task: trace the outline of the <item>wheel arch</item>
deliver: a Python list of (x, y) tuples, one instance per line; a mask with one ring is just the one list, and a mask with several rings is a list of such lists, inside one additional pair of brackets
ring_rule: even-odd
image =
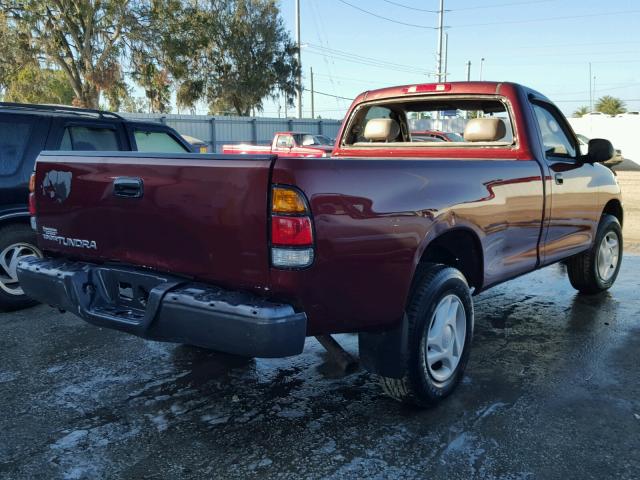
[(617, 218), (621, 226), (623, 225), (624, 214), (622, 204), (619, 200), (614, 198), (608, 201), (604, 207), (602, 214), (608, 214), (612, 215)]
[(470, 287), (474, 287), (476, 291), (481, 290), (484, 282), (484, 254), (479, 236), (474, 230), (466, 226), (450, 228), (429, 239), (421, 253), (414, 274), (414, 278), (421, 265), (428, 263), (440, 263), (457, 269), (461, 271)]

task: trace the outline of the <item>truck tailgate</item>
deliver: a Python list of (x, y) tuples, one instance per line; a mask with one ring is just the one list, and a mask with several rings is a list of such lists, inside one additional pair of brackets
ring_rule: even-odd
[(59, 253), (68, 258), (101, 262), (112, 261), (136, 265), (239, 288), (262, 289), (268, 284), (268, 270), (267, 219), (270, 169), (273, 158), (269, 156), (184, 155), (97, 153), (44, 152), (37, 161), (35, 189), (39, 243), (45, 251)]

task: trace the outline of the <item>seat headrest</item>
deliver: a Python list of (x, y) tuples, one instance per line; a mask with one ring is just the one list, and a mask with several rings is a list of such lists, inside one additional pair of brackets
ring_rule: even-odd
[(397, 122), (392, 119), (378, 118), (380, 119), (372, 119), (367, 122), (364, 132), (365, 139), (375, 142), (385, 142), (394, 141), (398, 136), (400, 132), (400, 128)]
[(464, 131), (464, 140), (468, 142), (491, 142), (501, 140), (506, 134), (506, 127), (503, 121), (498, 118), (476, 118), (468, 121)]

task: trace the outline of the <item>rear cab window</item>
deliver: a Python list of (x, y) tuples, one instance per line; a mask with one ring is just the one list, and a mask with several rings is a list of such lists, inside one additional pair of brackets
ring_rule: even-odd
[(510, 106), (505, 98), (497, 96), (450, 96), (391, 99), (363, 104), (353, 112), (344, 136), (342, 147), (349, 148), (417, 148), (421, 149), (455, 147), (483, 148), (499, 147), (503, 148), (515, 146), (514, 124)]
[(175, 153), (185, 153), (190, 152), (180, 143), (167, 132), (140, 128), (134, 128), (134, 137), (138, 152), (144, 152)]

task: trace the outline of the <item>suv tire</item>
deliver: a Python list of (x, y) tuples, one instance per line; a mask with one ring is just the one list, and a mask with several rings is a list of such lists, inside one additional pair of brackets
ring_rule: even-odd
[(15, 268), (20, 258), (25, 256), (34, 255), (42, 258), (42, 253), (36, 245), (36, 234), (27, 224), (12, 224), (0, 228), (0, 311), (9, 311), (24, 308), (35, 305), (37, 302), (31, 299), (24, 294), (18, 283)]

